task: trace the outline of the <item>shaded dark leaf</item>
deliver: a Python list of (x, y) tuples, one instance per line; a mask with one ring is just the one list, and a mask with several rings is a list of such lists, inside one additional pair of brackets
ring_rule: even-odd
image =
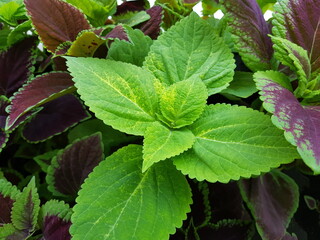
[(121, 4), (117, 6), (117, 10), (115, 14), (115, 16), (124, 14), (128, 12), (142, 11), (145, 10), (145, 1), (143, 0), (138, 0), (136, 1), (126, 1)]
[(13, 199), (12, 199), (8, 196), (5, 197), (1, 192), (0, 195), (0, 226), (7, 223), (11, 223), (11, 211), (14, 201)]
[(32, 60), (32, 52), (35, 47), (36, 39), (33, 37), (27, 38), (20, 42), (14, 45), (6, 51), (0, 54), (0, 74), (1, 72), (0, 81), (0, 95), (4, 95), (10, 98), (16, 90), (17, 91), (28, 79), (31, 74)]
[(69, 229), (71, 225), (71, 221), (66, 221), (56, 216), (46, 216), (44, 220), (43, 235), (43, 240), (70, 240), (71, 236), (69, 232)]
[(304, 199), (306, 204), (310, 210), (316, 210), (318, 206), (317, 207), (318, 203), (317, 205), (317, 199), (316, 201), (313, 197), (306, 195), (305, 194)]
[(46, 48), (51, 52), (55, 52), (56, 48), (62, 43), (68, 41), (74, 41), (79, 33), (83, 30), (88, 29), (91, 27), (84, 15), (78, 9), (67, 3), (61, 0), (25, 0), (26, 9), (31, 18), (33, 24)]
[(0, 128), (3, 129), (5, 128), (6, 120), (8, 116), (8, 113), (6, 111), (7, 106), (11, 103), (10, 102), (6, 97), (2, 96), (0, 96)]
[(124, 28), (122, 27), (124, 26), (119, 25), (117, 26), (104, 37), (106, 39), (116, 39), (129, 41), (128, 36)]
[(160, 27), (162, 20), (163, 15), (162, 11), (163, 11), (162, 7), (158, 6), (155, 6), (145, 11), (150, 15), (150, 19), (144, 23), (140, 24), (138, 27), (144, 34), (149, 36), (153, 39), (155, 39), (159, 36), (160, 32)]

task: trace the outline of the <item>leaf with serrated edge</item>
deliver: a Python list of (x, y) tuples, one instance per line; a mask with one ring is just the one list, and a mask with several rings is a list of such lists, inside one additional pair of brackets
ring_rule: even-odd
[(158, 123), (156, 123), (148, 128), (146, 132), (143, 144), (143, 164), (142, 171), (144, 172), (151, 166), (155, 163), (177, 155), (183, 152), (192, 147), (195, 137), (189, 129), (184, 128), (176, 130), (169, 129), (166, 127)]
[(195, 142), (192, 148), (176, 157), (173, 158), (174, 163), (179, 170), (200, 181), (205, 180), (212, 182), (228, 182), (231, 180), (237, 180), (241, 177), (249, 177), (253, 175), (258, 175), (280, 165), (292, 162), (298, 155), (295, 150), (284, 138), (281, 131), (272, 124), (269, 117), (260, 112), (248, 108), (223, 104), (209, 105), (200, 118), (189, 127), (196, 138)]
[(291, 220), (299, 205), (299, 189), (295, 181), (285, 174), (278, 171), (271, 171), (271, 172), (256, 178), (240, 181), (239, 184), (243, 198), (250, 210), (255, 220), (257, 229), (263, 240), (268, 240), (281, 239), (285, 236), (287, 228)]
[(32, 178), (30, 182), (27, 187), (25, 187), (20, 196), (14, 203), (13, 205), (11, 218), (14, 226), (17, 230), (30, 234), (34, 231), (36, 226), (38, 215), (40, 208), (40, 202), (35, 183), (35, 178)]
[(234, 37), (235, 47), (241, 56), (245, 64), (253, 71), (271, 69), (271, 65), (270, 63), (273, 52), (271, 38), (268, 36), (271, 32), (269, 27), (263, 16), (263, 14), (259, 6), (255, 0), (224, 0), (223, 3), (227, 11), (227, 16), (229, 19), (228, 23), (230, 27), (230, 30)]
[(205, 21), (200, 18), (196, 13), (191, 13), (191, 15), (185, 18), (160, 36), (151, 47), (150, 51), (143, 65), (149, 70), (161, 81), (169, 85), (177, 82), (191, 78), (199, 77), (206, 85), (208, 89), (209, 95), (220, 92), (228, 86), (233, 77), (235, 65), (231, 51), (216, 34), (214, 29)]
[(107, 124), (118, 130), (131, 134), (138, 135), (144, 135), (146, 128), (156, 121), (155, 114), (158, 110), (158, 98), (155, 90), (154, 83), (156, 80), (153, 75), (146, 70), (130, 64), (121, 62), (117, 62), (110, 60), (82, 58), (68, 58), (67, 64), (79, 93), (81, 97), (89, 107), (92, 112)]
[(206, 105), (206, 101), (208, 97), (208, 92), (206, 87), (204, 83), (198, 78), (194, 79), (190, 79), (178, 82), (173, 84), (163, 91), (160, 98), (160, 107), (163, 118), (162, 118), (169, 127), (174, 128), (180, 128), (192, 124), (200, 116), (204, 109)]
[(256, 81), (257, 87), (260, 91), (261, 99), (264, 102), (263, 105), (266, 110), (273, 113), (272, 122), (281, 129), (285, 130), (284, 134), (286, 138), (292, 145), (297, 146), (297, 149), (305, 163), (316, 173), (320, 174), (320, 143), (319, 139), (320, 133), (320, 106), (302, 106), (296, 98), (279, 80), (282, 75), (279, 73), (270, 71), (268, 72), (258, 72), (254, 74), (254, 80)]
[(69, 73), (57, 72), (52, 72), (37, 77), (25, 85), (16, 93), (12, 99), (12, 102), (9, 108), (9, 115), (7, 119), (6, 125), (6, 129), (10, 129), (12, 126), (21, 116), (34, 108), (38, 107), (47, 102), (74, 91), (73, 85), (74, 84)]
[(187, 217), (186, 213), (190, 211), (190, 204), (192, 203), (190, 187), (182, 174), (176, 170), (170, 161), (159, 162), (156, 167), (153, 167), (144, 173), (141, 172), (142, 160), (142, 146), (134, 145), (130, 145), (119, 150), (97, 166), (83, 185), (76, 200), (77, 203), (73, 209), (74, 213), (71, 218), (73, 225), (69, 228), (74, 240), (89, 240), (94, 239), (107, 240), (122, 240), (161, 239), (168, 239), (170, 234), (175, 233), (177, 227), (181, 227), (183, 220)]

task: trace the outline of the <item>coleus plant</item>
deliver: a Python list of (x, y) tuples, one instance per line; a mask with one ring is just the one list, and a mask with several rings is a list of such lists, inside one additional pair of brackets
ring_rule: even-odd
[[(27, 0), (0, 4), (1, 34), (1, 114), (1, 148), (6, 167), (2, 169), (0, 187), (1, 217), (0, 236), (4, 239), (168, 239), (172, 233), (174, 239), (260, 239), (293, 240), (300, 234), (288, 226), (298, 207), (299, 192), (297, 183), (282, 170), (290, 166), (309, 174), (319, 174), (318, 133), (319, 57), (319, 0), (298, 1), (291, 0), (267, 1), (244, 0), (204, 1), (205, 20), (191, 10), (198, 1), (158, 1), (152, 8), (147, 1), (125, 2), (118, 6), (115, 0), (66, 0)], [(28, 159), (28, 166), (19, 171), (10, 168), (17, 158)], [(270, 6), (274, 8), (274, 18), (269, 22), (264, 21), (263, 12)], [(22, 191), (12, 185), (12, 175), (21, 179), (21, 173), (28, 177), (17, 185), (21, 189), (30, 181)], [(221, 20), (214, 19), (211, 15), (220, 7), (226, 14)], [(45, 50), (36, 48), (40, 40)], [(256, 94), (259, 89), (263, 108)], [(196, 216), (200, 208), (204, 216)], [(71, 210), (64, 202), (74, 205)], [(265, 114), (263, 107), (273, 115)], [(39, 196), (45, 202), (40, 206)], [(17, 146), (20, 150), (11, 152)]]

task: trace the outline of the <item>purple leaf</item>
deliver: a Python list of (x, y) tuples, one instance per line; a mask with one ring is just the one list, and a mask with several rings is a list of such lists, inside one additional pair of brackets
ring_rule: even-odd
[(10, 129), (12, 126), (18, 119), (20, 117), (32, 109), (36, 107), (40, 106), (44, 103), (54, 99), (60, 96), (68, 93), (73, 90), (73, 83), (72, 78), (69, 73), (53, 72), (55, 73), (50, 73), (37, 77), (20, 89), (18, 93), (13, 97), (9, 112), (9, 116), (7, 119), (6, 129)]
[(160, 32), (160, 26), (162, 22), (162, 18), (163, 16), (162, 11), (163, 11), (162, 7), (158, 6), (155, 6), (145, 11), (150, 15), (150, 19), (147, 21), (143, 23), (142, 23), (138, 26), (137, 26), (144, 34), (149, 36), (153, 39), (155, 39), (159, 36)]
[(295, 236), (291, 236), (291, 235), (287, 233), (281, 240), (297, 240), (299, 239)]
[(71, 236), (69, 232), (69, 229), (71, 225), (71, 221), (66, 221), (56, 216), (47, 216), (44, 218), (43, 233), (43, 240), (70, 240)]
[(80, 189), (81, 184), (82, 184), (94, 167), (98, 165), (100, 161), (102, 161), (104, 157), (103, 152), (103, 147), (101, 139), (101, 133), (97, 133), (87, 137), (83, 138), (73, 143), (62, 150), (57, 154), (56, 158), (53, 158), (51, 165), (48, 170), (47, 181), (49, 185), (49, 189), (56, 195), (67, 195), (75, 197)]
[(316, 210), (318, 206), (317, 202), (313, 197), (306, 195), (305, 194), (304, 199), (306, 203), (306, 204), (310, 210)]
[(320, 8), (320, 4), (319, 0), (285, 0), (279, 1), (275, 8), (276, 14), (274, 15), (273, 26), (273, 34), (280, 37), (285, 38), (307, 50), (312, 64), (312, 72), (320, 69), (320, 14), (319, 16)]
[(12, 199), (8, 196), (5, 197), (1, 192), (0, 195), (0, 226), (7, 223), (11, 223), (11, 211), (14, 201), (13, 199)]
[(115, 16), (124, 14), (128, 12), (142, 11), (145, 10), (145, 1), (143, 0), (139, 0), (135, 1), (126, 1), (121, 4), (122, 5), (117, 6), (117, 10), (115, 14)]
[(249, 179), (240, 181), (239, 184), (243, 198), (247, 204), (256, 222), (256, 226), (261, 237), (266, 240), (282, 239), (286, 233), (286, 229), (289, 225), (290, 221), (298, 207), (299, 195), (299, 189), (295, 182), (289, 177), (279, 171), (273, 171), (257, 178)]
[(269, 27), (263, 16), (263, 14), (259, 6), (255, 0), (223, 0), (222, 2), (227, 11), (227, 15), (229, 19), (228, 23), (231, 28), (231, 32), (235, 38), (235, 47), (241, 56), (244, 62), (250, 69), (254, 71), (271, 69), (270, 61), (273, 54), (272, 43), (270, 37), (268, 36), (271, 32)]
[(61, 133), (65, 131), (79, 122), (88, 118), (89, 116), (85, 110), (82, 104), (75, 96), (71, 95), (66, 95), (52, 101), (43, 105), (43, 109), (28, 123), (24, 126), (23, 135), (28, 141), (33, 142), (43, 141), (53, 136)]
[(6, 51), (0, 54), (0, 71), (1, 75), (0, 78), (0, 95), (4, 95), (8, 97), (11, 97), (15, 91), (23, 85), (28, 79), (31, 74), (32, 60), (32, 50), (36, 47), (35, 43), (36, 43), (35, 38), (31, 37), (32, 38), (27, 38), (18, 43), (14, 45)]
[(254, 74), (254, 78), (257, 83), (257, 87), (260, 91), (261, 98), (264, 102), (264, 108), (273, 114), (272, 121), (278, 127), (285, 130), (285, 137), (289, 142), (297, 147), (297, 149), (305, 163), (316, 173), (320, 173), (320, 106), (303, 106), (288, 89), (275, 82), (278, 78), (275, 72), (270, 71), (268, 72), (259, 72)]
[(52, 52), (55, 52), (56, 48), (62, 43), (68, 41), (74, 41), (79, 33), (83, 30), (91, 28), (91, 27), (87, 20), (82, 12), (76, 8), (69, 4), (61, 0), (24, 0), (28, 14), (30, 15), (32, 22), (40, 38), (44, 44), (47, 49)]
[(124, 28), (122, 27), (124, 26), (119, 25), (114, 28), (104, 37), (102, 38), (109, 39), (116, 39), (129, 41), (128, 36)]

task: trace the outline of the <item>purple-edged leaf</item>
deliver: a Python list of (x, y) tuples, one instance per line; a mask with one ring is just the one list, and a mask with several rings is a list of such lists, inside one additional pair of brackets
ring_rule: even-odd
[(137, 27), (146, 35), (147, 35), (153, 39), (155, 39), (159, 36), (160, 32), (160, 26), (162, 22), (163, 12), (161, 11), (163, 11), (162, 7), (158, 6), (153, 6), (153, 7), (147, 10), (146, 9), (146, 13), (150, 15), (150, 19), (144, 23), (141, 24)]
[(88, 29), (91, 27), (87, 20), (82, 12), (76, 8), (69, 4), (61, 0), (24, 0), (28, 14), (30, 15), (32, 22), (40, 38), (44, 44), (47, 49), (52, 52), (55, 52), (56, 48), (62, 43), (68, 41), (74, 41), (79, 33), (83, 30)]
[(296, 146), (300, 155), (306, 164), (316, 173), (320, 173), (320, 106), (303, 106), (288, 89), (276, 82), (283, 76), (279, 73), (271, 71), (267, 72), (258, 72), (254, 74), (254, 80), (256, 81), (257, 87), (260, 91), (261, 99), (263, 100), (265, 109), (273, 114), (272, 119), (273, 123), (278, 127), (284, 130), (286, 139), (292, 144)]
[(229, 19), (228, 25), (229, 24), (231, 32), (234, 36), (235, 40), (235, 47), (241, 56), (243, 61), (252, 71), (265, 70), (271, 69), (270, 61), (273, 54), (272, 43), (270, 37), (268, 36), (271, 32), (269, 27), (263, 16), (263, 14), (256, 0), (223, 0), (222, 2), (227, 11), (227, 15)]
[(290, 177), (279, 171), (273, 171), (256, 178), (242, 180), (238, 183), (244, 200), (249, 208), (255, 220), (257, 229), (263, 240), (270, 240), (281, 239), (285, 236), (287, 228), (294, 214), (298, 207), (299, 197), (299, 190), (297, 184)]
[(27, 84), (21, 88), (17, 94), (13, 97), (9, 112), (9, 117), (7, 118), (6, 129), (9, 129), (16, 122), (18, 118), (32, 109), (38, 107), (42, 105), (46, 102), (51, 101), (74, 90), (73, 86), (74, 84), (71, 75), (67, 73), (57, 72), (53, 72), (37, 77)]
[(17, 189), (17, 188), (7, 181), (3, 179), (0, 179), (0, 229), (4, 224), (11, 223), (11, 212), (13, 205), (20, 193)]
[(10, 98), (16, 90), (17, 91), (28, 79), (31, 74), (32, 60), (32, 50), (36, 47), (35, 42), (35, 38), (31, 37), (32, 38), (27, 38), (20, 42), (14, 45), (6, 51), (0, 54), (0, 95), (4, 95)]
[(119, 25), (117, 26), (110, 31), (104, 38), (107, 39), (116, 39), (129, 41), (128, 36), (124, 28), (122, 27), (124, 26)]
[(52, 159), (51, 165), (48, 169), (48, 174), (46, 179), (49, 185), (49, 189), (54, 195), (61, 196), (65, 195), (75, 197), (80, 189), (80, 187), (84, 180), (89, 174), (99, 163), (104, 157), (103, 151), (103, 147), (101, 133), (97, 133), (87, 137), (83, 138), (74, 142), (58, 153), (56, 157)]
[(320, 0), (281, 0), (274, 6), (276, 13), (274, 14), (273, 27), (272, 31), (274, 35), (283, 38), (285, 38), (307, 50), (311, 61), (312, 67), (312, 72), (320, 69), (320, 14), (319, 16), (320, 8)]
[(43, 109), (28, 123), (24, 126), (23, 135), (28, 141), (33, 142), (43, 141), (53, 136), (61, 133), (65, 131), (79, 122), (86, 119), (90, 116), (85, 110), (81, 102), (75, 96), (71, 95), (66, 95), (61, 97), (43, 105)]

